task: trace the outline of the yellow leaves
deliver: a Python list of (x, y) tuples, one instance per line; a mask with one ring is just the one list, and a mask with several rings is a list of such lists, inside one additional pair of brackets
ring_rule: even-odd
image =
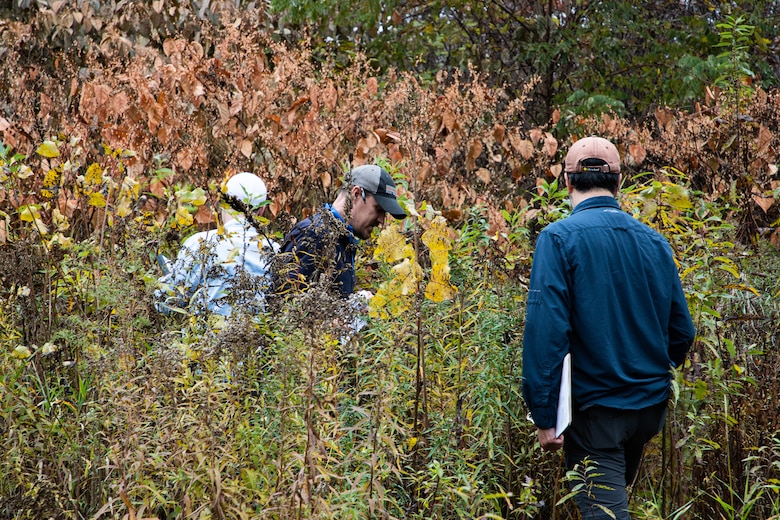
[(59, 157), (60, 153), (57, 143), (53, 141), (46, 140), (36, 149), (36, 153), (44, 157), (49, 158), (54, 158)]
[(64, 249), (69, 249), (73, 247), (74, 241), (72, 237), (66, 236), (63, 233), (59, 232), (52, 236), (50, 240), (46, 244), (47, 248), (50, 250), (56, 245)]
[(172, 223), (172, 227), (184, 228), (189, 226), (193, 224), (193, 217), (187, 208), (183, 206), (178, 206), (174, 218), (174, 222)]
[(19, 213), (20, 219), (24, 222), (30, 222), (40, 235), (45, 235), (49, 233), (48, 227), (44, 223), (41, 217), (40, 209), (34, 205), (29, 205), (21, 208)]
[(369, 313), (372, 317), (379, 317), (398, 316), (410, 308), (411, 304), (410, 296), (416, 294), (418, 285), (424, 275), (422, 268), (416, 261), (413, 247), (406, 242), (403, 236), (395, 225), (386, 227), (380, 234), (373, 258), (391, 263), (401, 262), (391, 268), (392, 277), (381, 285), (374, 297), (370, 300)]
[(457, 288), (450, 283), (449, 269), (448, 265), (435, 264), (432, 268), (432, 276), (426, 287), (425, 296), (430, 300), (438, 303), (452, 299), (457, 293)]
[(117, 215), (122, 218), (126, 217), (132, 213), (131, 201), (128, 199), (123, 199), (118, 202), (117, 207)]
[(71, 227), (68, 218), (57, 208), (52, 209), (52, 222), (57, 226), (57, 230), (61, 232), (67, 231)]
[(176, 192), (176, 196), (181, 203), (187, 204), (191, 204), (194, 206), (199, 206), (203, 205), (207, 201), (207, 197), (205, 191), (201, 188), (197, 188), (192, 190), (184, 189), (180, 190)]
[(92, 186), (97, 186), (102, 184), (103, 178), (103, 171), (99, 164), (93, 162), (88, 168), (84, 178), (86, 184)]
[(19, 168), (17, 172), (17, 178), (21, 180), (26, 179), (32, 176), (33, 172), (31, 168), (27, 165), (26, 164), (22, 164)]
[(16, 359), (25, 359), (29, 358), (32, 354), (31, 350), (27, 347), (23, 345), (19, 345), (12, 352), (11, 356)]
[(106, 206), (105, 198), (102, 193), (98, 192), (93, 192), (89, 194), (89, 200), (88, 205), (101, 208)]
[(431, 226), (422, 236), (423, 243), (429, 248), (432, 267), (430, 280), (426, 289), (425, 296), (432, 301), (437, 302), (447, 301), (453, 298), (457, 292), (457, 288), (450, 283), (450, 270), (448, 260), (449, 252), (452, 247), (452, 240), (445, 219), (441, 216), (436, 216), (432, 222)]
[(397, 286), (399, 294), (406, 296), (416, 293), (418, 283), (422, 280), (424, 274), (422, 269), (418, 263), (413, 258), (406, 258), (400, 263), (392, 268), (392, 272), (395, 280), (399, 282)]
[(40, 218), (41, 214), (39, 208), (35, 206), (26, 206), (21, 209), (20, 214), (20, 219), (24, 222), (32, 222)]
[(411, 249), (411, 245), (407, 244), (403, 235), (399, 232), (395, 226), (385, 228), (380, 234), (374, 253), (374, 259), (379, 260), (383, 260), (391, 264), (411, 256), (409, 249)]
[[(382, 284), (374, 297), (370, 300), (369, 312), (372, 317), (398, 316), (410, 308), (413, 296), (417, 294), (421, 284), (425, 281), (426, 273), (417, 261), (417, 255), (412, 245), (407, 243), (405, 237), (400, 233), (396, 224), (386, 227), (380, 234), (374, 254), (374, 258), (394, 265), (390, 270), (391, 278)], [(459, 291), (450, 281), (449, 252), (452, 247), (451, 231), (445, 219), (440, 214), (432, 217), (429, 228), (421, 237), (429, 252), (431, 267), (424, 294), (427, 299), (437, 303), (452, 299)]]
[(42, 346), (40, 351), (42, 355), (48, 355), (54, 353), (58, 351), (58, 346), (55, 344), (51, 342), (47, 342)]
[(422, 242), (429, 248), (432, 262), (442, 261), (442, 255), (447, 255), (451, 247), (451, 241), (445, 219), (440, 216), (436, 216), (433, 220), (430, 227), (422, 236)]

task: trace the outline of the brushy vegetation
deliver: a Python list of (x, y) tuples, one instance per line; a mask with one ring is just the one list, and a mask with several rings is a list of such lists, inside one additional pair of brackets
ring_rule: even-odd
[[(339, 319), (346, 311), (316, 290), (262, 316), (160, 318), (149, 306), (157, 273), (148, 246), (170, 228), (149, 226), (143, 217), (120, 217), (117, 206), (105, 211), (94, 234), (78, 243), (51, 240), (31, 208), (7, 217), (12, 233), (1, 251), (4, 277), (0, 401), (3, 410), (2, 515), (11, 518), (157, 517), (162, 518), (367, 518), (574, 518), (569, 501), (554, 505), (565, 495), (562, 472), (558, 456), (539, 453), (519, 395), (524, 286), (532, 250), (531, 230), (568, 212), (563, 194), (554, 183), (542, 187), (531, 205), (504, 214), (509, 234), (493, 235), (484, 208), (474, 207), (457, 229), (446, 225), (429, 204), (419, 203), (419, 215), (383, 232), (374, 251), (365, 251), (362, 274), (376, 290), (382, 287), (389, 304), (373, 311), (368, 330), (346, 339)], [(678, 375), (668, 428), (652, 445), (631, 501), (638, 518), (767, 518), (780, 514), (780, 442), (778, 422), (778, 252), (770, 244), (757, 251), (735, 244), (727, 208), (690, 189), (681, 177), (630, 184), (620, 195), (625, 208), (663, 231), (675, 246), (699, 334), (689, 362)], [(421, 271), (407, 294), (391, 282), (405, 271), (390, 268), (411, 260)], [(450, 275), (442, 279), (442, 267), (434, 252), (445, 251)], [(426, 289), (435, 283), (452, 285), (441, 298)], [(15, 171), (24, 171), (25, 159), (17, 158)], [(85, 210), (96, 209), (84, 193)]]
[[(174, 35), (161, 42), (161, 52), (109, 38), (97, 52), (84, 45), (81, 69), (64, 54), (51, 53), (52, 67), (37, 65), (30, 26), (5, 24), (1, 82), (10, 108), (0, 114), (0, 310), (0, 518), (577, 518), (565, 485), (579, 476), (563, 472), (560, 456), (539, 451), (519, 393), (525, 289), (536, 232), (569, 212), (565, 194), (555, 181), (569, 136), (556, 137), (552, 128), (524, 128), (522, 99), (510, 102), (503, 91), (486, 87), (477, 74), (441, 75), (432, 83), (401, 73), (376, 78), (359, 55), (347, 69), (330, 63), (315, 71), (305, 46), (291, 50), (249, 30), (251, 19), (215, 34), (200, 26), (199, 42)], [(620, 197), (623, 207), (667, 236), (675, 249), (699, 335), (687, 363), (677, 374), (667, 427), (651, 445), (630, 502), (636, 518), (780, 518), (780, 353), (777, 155), (780, 103), (777, 93), (760, 91), (741, 80), (740, 26), (721, 28), (735, 64), (693, 115), (660, 108), (642, 125), (611, 117), (569, 120), (565, 127), (579, 135), (596, 132), (619, 143), (628, 178)], [(254, 169), (269, 182), (273, 202), (267, 234), (281, 235), (291, 215), (299, 217), (333, 194), (344, 164), (386, 160), (415, 214), (401, 224), (390, 225), (360, 254), (360, 282), (378, 294), (367, 328), (354, 338), (343, 335), (349, 311), (316, 289), (262, 315), (161, 317), (150, 304), (158, 272), (154, 254), (175, 251), (182, 236), (212, 224), (218, 183), (233, 170)]]

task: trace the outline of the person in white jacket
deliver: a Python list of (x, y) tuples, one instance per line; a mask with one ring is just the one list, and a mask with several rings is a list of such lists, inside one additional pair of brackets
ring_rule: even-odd
[(257, 176), (247, 171), (232, 176), (226, 184), (226, 191), (223, 196), (221, 215), (223, 225), (219, 228), (194, 234), (185, 240), (174, 262), (162, 261), (163, 270), (168, 272), (158, 279), (160, 286), (155, 292), (155, 306), (160, 313), (185, 312), (200, 313), (207, 311), (229, 317), (237, 307), (248, 313), (261, 312), (264, 308), (265, 295), (270, 285), (269, 269), (272, 256), (278, 252), (279, 245), (266, 237), (261, 236), (256, 226), (254, 217), (262, 214), (267, 195), (266, 184)]

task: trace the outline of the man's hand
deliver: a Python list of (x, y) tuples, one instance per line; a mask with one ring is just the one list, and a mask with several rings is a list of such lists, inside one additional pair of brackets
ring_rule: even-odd
[(564, 436), (555, 437), (555, 428), (543, 429), (538, 428), (537, 431), (538, 440), (543, 451), (556, 451), (562, 447), (564, 442)]

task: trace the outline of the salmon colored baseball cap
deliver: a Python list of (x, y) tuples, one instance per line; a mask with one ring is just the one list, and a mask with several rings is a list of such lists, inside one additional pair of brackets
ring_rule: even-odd
[(594, 136), (589, 136), (575, 142), (570, 148), (565, 158), (564, 171), (568, 173), (587, 172), (620, 173), (620, 156), (616, 146), (606, 139)]

